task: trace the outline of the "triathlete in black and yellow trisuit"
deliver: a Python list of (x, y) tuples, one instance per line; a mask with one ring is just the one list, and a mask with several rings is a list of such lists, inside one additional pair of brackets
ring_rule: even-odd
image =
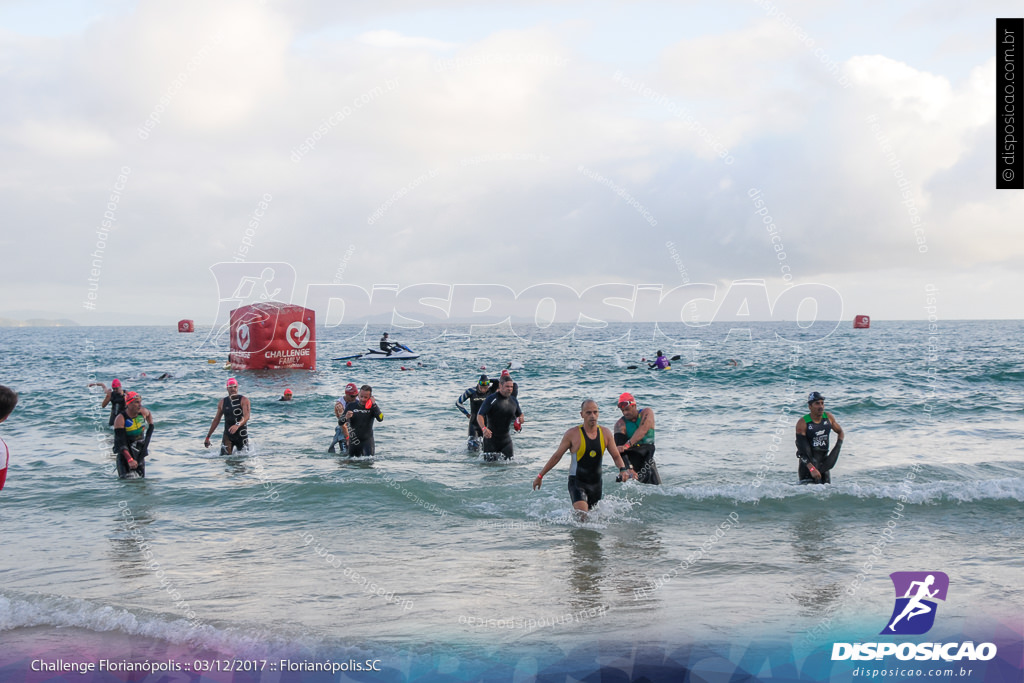
[(624, 462), (615, 444), (610, 430), (598, 424), (599, 409), (595, 401), (587, 400), (582, 403), (580, 413), (584, 424), (568, 429), (557, 448), (533, 483), (534, 490), (541, 488), (543, 476), (559, 462), (566, 452), (571, 452), (573, 459), (570, 466), (568, 486), (574, 509), (586, 512), (601, 499), (602, 492), (601, 466), (604, 450), (608, 451), (625, 478), (635, 478), (635, 473)]
[[(801, 484), (830, 483), (830, 472), (835, 465), (839, 456), (845, 433), (833, 415), (824, 411), (825, 397), (816, 391), (810, 394), (808, 398), (809, 413), (801, 418), (796, 425), (796, 438), (797, 456), (800, 461), (798, 467), (798, 475)], [(829, 438), (832, 431), (837, 433), (837, 442), (829, 452)]]
[(145, 477), (145, 458), (148, 453), (148, 445), (153, 429), (153, 420), (151, 412), (142, 406), (141, 397), (135, 392), (128, 392), (125, 396), (125, 408), (116, 415), (113, 425), (115, 434), (114, 451), (117, 457), (116, 463), (119, 478), (126, 478), (132, 470), (141, 477)]

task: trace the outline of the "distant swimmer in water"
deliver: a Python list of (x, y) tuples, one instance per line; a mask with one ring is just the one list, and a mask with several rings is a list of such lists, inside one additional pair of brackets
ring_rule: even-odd
[[(456, 401), (455, 406), (469, 419), (467, 449), (472, 450), (479, 450), (483, 436), (481, 428), (477, 421), (477, 415), (482, 404), (491, 392), (491, 384), (487, 374), (482, 374), (476, 385), (465, 390)], [(462, 404), (466, 401), (470, 402), (468, 411)]]
[(611, 430), (598, 424), (599, 410), (597, 403), (589, 399), (582, 402), (580, 413), (583, 423), (566, 431), (555, 451), (533, 482), (533, 490), (541, 489), (543, 476), (559, 463), (566, 452), (572, 453), (567, 487), (575, 510), (586, 512), (593, 508), (602, 497), (602, 463), (604, 450), (608, 451), (619, 469), (620, 477), (627, 479), (635, 478), (635, 472), (625, 464), (615, 444)]
[(111, 409), (108, 422), (108, 426), (113, 426), (114, 420), (117, 415), (125, 407), (124, 394), (120, 380), (115, 378), (111, 382), (111, 388), (107, 389), (105, 385), (101, 382), (90, 383), (88, 387), (98, 386), (104, 389), (105, 396), (100, 408), (106, 407), (109, 403)]
[[(2, 423), (10, 416), (18, 402), (18, 394), (6, 386), (0, 385), (0, 423)], [(6, 481), (9, 462), (9, 451), (5, 442), (0, 438), (0, 490), (2, 490)]]
[[(906, 616), (907, 622), (913, 617), (931, 612), (932, 608), (922, 602), (923, 598), (931, 598), (940, 592), (938, 588), (933, 592), (928, 590), (935, 582), (935, 575), (929, 574), (924, 581), (915, 581), (910, 583), (906, 594), (901, 597), (910, 598), (902, 612), (893, 621), (887, 628), (893, 632), (896, 624)], [(915, 590), (915, 585), (918, 591), (913, 595), (910, 594)]]
[(615, 442), (623, 456), (627, 458), (638, 479), (642, 483), (659, 485), (662, 483), (654, 460), (655, 446), (655, 418), (653, 409), (649, 407), (639, 409), (632, 395), (627, 392), (620, 395), (617, 405), (623, 416), (614, 424)]
[(343, 453), (348, 451), (349, 430), (345, 407), (348, 402), (355, 401), (358, 395), (358, 389), (354, 383), (350, 383), (345, 386), (344, 396), (338, 398), (335, 403), (334, 408), (334, 413), (337, 420), (337, 425), (332, 443), (327, 451), (331, 453), (336, 452), (336, 444)]
[(133, 470), (140, 477), (145, 477), (145, 459), (148, 454), (148, 447), (154, 427), (154, 422), (151, 412), (143, 406), (141, 396), (131, 390), (125, 394), (125, 406), (116, 417), (113, 425), (115, 434), (114, 451), (117, 457), (117, 469), (119, 478), (126, 479)]
[(293, 398), (293, 393), (290, 388), (286, 388), (283, 393), (282, 397), (277, 400), (279, 401), (291, 401)]
[(648, 364), (649, 369), (667, 370), (671, 368), (670, 360), (664, 356), (663, 352), (659, 350), (654, 362)]
[(525, 420), (518, 401), (513, 395), (514, 382), (511, 377), (503, 375), (500, 380), (497, 393), (490, 394), (478, 409), (477, 422), (485, 439), (482, 448), (484, 460), (494, 461), (500, 458), (508, 460), (513, 458), (514, 452), (510, 430), (514, 424), (520, 427)]
[(228, 379), (226, 387), (228, 395), (218, 402), (216, 413), (207, 436), (204, 442), (204, 446), (209, 448), (211, 444), (211, 437), (216, 430), (223, 416), (225, 424), (221, 448), (221, 455), (231, 455), (234, 449), (243, 450), (248, 444), (248, 438), (247, 425), (250, 420), (250, 402), (248, 398), (240, 394), (237, 380), (233, 377)]
[[(825, 397), (815, 390), (808, 396), (808, 405), (810, 412), (796, 422), (796, 438), (797, 456), (799, 460), (798, 475), (801, 484), (830, 483), (830, 472), (834, 467), (839, 456), (844, 437), (844, 431), (832, 414), (824, 411)], [(837, 443), (829, 452), (830, 431), (835, 431), (837, 435)]]
[(345, 407), (345, 416), (348, 420), (349, 428), (348, 455), (353, 456), (371, 456), (375, 455), (374, 421), (380, 422), (384, 420), (382, 411), (372, 396), (372, 388), (368, 385), (362, 385), (355, 400), (348, 402)]

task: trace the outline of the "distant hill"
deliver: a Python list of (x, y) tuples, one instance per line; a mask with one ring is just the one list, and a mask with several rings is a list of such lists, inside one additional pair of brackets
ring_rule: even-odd
[(37, 318), (26, 320), (18, 320), (7, 318), (0, 318), (0, 327), (72, 327), (79, 326), (78, 322), (68, 319), (45, 319)]

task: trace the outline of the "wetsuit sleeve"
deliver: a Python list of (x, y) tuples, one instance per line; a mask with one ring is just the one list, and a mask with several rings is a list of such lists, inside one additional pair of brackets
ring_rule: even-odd
[(806, 463), (812, 463), (812, 451), (809, 439), (806, 434), (797, 434), (796, 439), (797, 457)]
[(838, 439), (824, 463), (821, 469), (825, 471), (831, 470), (835, 465), (838, 459), (843, 441), (842, 439)]
[(123, 427), (114, 429), (114, 448), (116, 452), (120, 453), (121, 451), (129, 448), (129, 443), (126, 429)]
[(516, 401), (515, 402), (516, 409), (515, 416), (520, 418), (523, 414), (519, 405), (518, 400), (512, 399)]
[(151, 436), (154, 430), (154, 425), (150, 424), (147, 429), (145, 437), (144, 444), (147, 450), (150, 443)]
[(470, 417), (470, 412), (461, 404), (466, 400), (470, 398), (470, 392), (473, 390), (467, 390), (456, 400), (456, 406), (465, 416)]
[(383, 422), (384, 418), (382, 412), (377, 404), (373, 404), (373, 415), (375, 419), (379, 422)]
[(494, 403), (494, 399), (497, 394), (490, 394), (483, 402), (480, 407), (477, 414), (480, 416), (486, 416), (490, 410), (490, 406)]

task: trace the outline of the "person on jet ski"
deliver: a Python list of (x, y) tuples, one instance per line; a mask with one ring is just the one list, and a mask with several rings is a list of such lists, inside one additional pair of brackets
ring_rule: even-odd
[(379, 344), (379, 348), (387, 353), (388, 356), (392, 355), (393, 351), (401, 346), (399, 343), (391, 342), (388, 339), (389, 334), (386, 332), (384, 332)]

